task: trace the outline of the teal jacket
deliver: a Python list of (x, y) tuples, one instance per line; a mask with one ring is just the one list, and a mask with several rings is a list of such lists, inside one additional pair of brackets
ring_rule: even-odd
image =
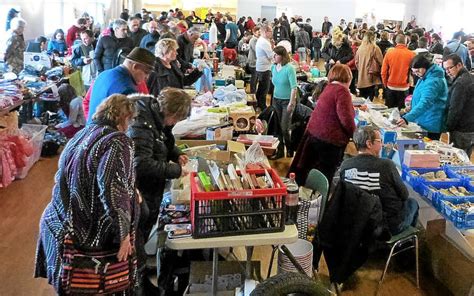
[(447, 101), (448, 91), (447, 85), (443, 69), (437, 65), (432, 65), (427, 71), (423, 77), (419, 79), (415, 87), (412, 99), (410, 112), (403, 116), (408, 122), (414, 122), (429, 132), (436, 133), (444, 132), (446, 129)]

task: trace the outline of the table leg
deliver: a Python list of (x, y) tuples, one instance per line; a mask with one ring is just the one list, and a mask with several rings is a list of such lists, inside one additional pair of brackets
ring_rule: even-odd
[(215, 296), (217, 295), (218, 281), (218, 248), (213, 248), (213, 269), (212, 276), (213, 274), (212, 289), (212, 295)]
[(247, 246), (246, 249), (247, 258), (246, 263), (246, 279), (252, 279), (252, 264), (251, 262), (253, 254), (254, 247), (252, 246)]

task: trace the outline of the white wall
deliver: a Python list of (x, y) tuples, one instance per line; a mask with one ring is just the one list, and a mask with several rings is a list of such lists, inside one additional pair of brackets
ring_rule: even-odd
[[(44, 4), (44, 0), (26, 1), (28, 0), (1, 0), (1, 5), (0, 9), (1, 13), (5, 15), (2, 19), (1, 28), (0, 30), (1, 34), (4, 34), (5, 26), (5, 22), (6, 15), (11, 8), (20, 8), (21, 12), (21, 17), (27, 21), (27, 25), (25, 29), (24, 35), (26, 40), (33, 39), (39, 36), (44, 34), (44, 12), (43, 8)], [(0, 40), (4, 40), (1, 37)]]
[[(260, 17), (261, 11), (261, 6), (277, 6), (277, 9), (285, 7), (291, 9), (291, 15), (301, 15), (304, 19), (311, 18), (313, 27), (317, 30), (321, 30), (321, 26), (324, 16), (328, 16), (333, 24), (339, 24), (339, 20), (343, 18), (347, 20), (353, 20), (355, 11), (355, 0), (320, 0), (316, 1), (306, 0), (239, 0), (238, 5), (238, 16), (252, 16), (255, 20)], [(287, 12), (286, 16), (291, 16)]]
[(418, 2), (423, 1), (438, 1), (436, 0), (362, 0), (276, 0), (239, 0), (238, 5), (238, 16), (253, 16), (256, 20), (260, 15), (262, 5), (268, 6), (287, 7), (292, 10), (292, 15), (301, 15), (305, 19), (309, 17), (312, 19), (313, 26), (316, 30), (320, 30), (324, 16), (329, 16), (330, 20), (334, 25), (339, 24), (339, 20), (343, 18), (348, 22), (353, 20), (357, 17), (363, 17), (360, 15), (356, 15), (356, 8), (358, 4), (366, 4), (371, 2), (375, 5), (381, 2), (386, 3), (400, 3), (405, 4), (404, 18), (403, 20), (405, 25), (411, 19), (411, 15), (418, 16), (419, 7)]

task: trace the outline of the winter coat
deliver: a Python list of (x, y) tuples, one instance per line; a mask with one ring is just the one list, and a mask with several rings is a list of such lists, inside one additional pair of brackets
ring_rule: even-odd
[(159, 209), (165, 188), (166, 180), (178, 178), (181, 176), (181, 166), (177, 163), (180, 155), (183, 154), (175, 145), (175, 140), (172, 134), (172, 127), (168, 127), (164, 125), (164, 116), (160, 110), (159, 102), (153, 96), (144, 97), (137, 101), (136, 105), (138, 113), (134, 123), (129, 127), (128, 134), (135, 144), (135, 151), (134, 160), (137, 177), (137, 186), (146, 201), (151, 213)]
[(105, 70), (113, 68), (119, 64), (119, 58), (118, 56), (120, 48), (125, 52), (130, 52), (134, 48), (132, 39), (128, 37), (122, 38), (116, 38), (112, 31), (110, 36), (102, 36), (99, 40), (95, 49), (94, 61), (97, 67), (99, 73)]
[(369, 70), (372, 62), (377, 62), (380, 70), (383, 62), (383, 56), (381, 51), (379, 47), (375, 45), (364, 45), (364, 44), (359, 47), (355, 56), (355, 63), (357, 67), (358, 71), (358, 75), (357, 88), (366, 88), (375, 85), (381, 84), (381, 78), (380, 73), (374, 74), (369, 74)]
[(153, 49), (152, 53), (154, 54), (154, 50), (155, 46), (158, 41), (160, 37), (160, 34), (157, 32), (153, 33), (150, 33), (144, 36), (141, 41), (140, 43), (140, 47), (142, 48), (149, 49), (147, 50)]
[(74, 47), (71, 60), (71, 64), (75, 67), (81, 69), (81, 73), (84, 85), (91, 85), (94, 80), (96, 79), (97, 75), (97, 70), (94, 61), (89, 64), (85, 64), (83, 58), (85, 57), (89, 57), (89, 53), (94, 50), (93, 45), (87, 46), (81, 43), (79, 46)]
[(274, 39), (276, 44), (277, 44), (282, 40), (290, 40), (289, 33), (286, 27), (284, 26), (276, 26), (273, 30), (273, 41)]
[(313, 266), (318, 266), (321, 253), (324, 251), (324, 255), (329, 271), (331, 282), (342, 283), (365, 262), (368, 256), (369, 247), (374, 241), (383, 231), (383, 215), (381, 203), (378, 197), (367, 192), (348, 182), (340, 181), (332, 197), (328, 202), (321, 221), (317, 229), (317, 233), (313, 242), (314, 248)]
[(23, 35), (18, 35), (15, 30), (11, 30), (10, 35), (7, 40), (6, 45), (6, 50), (4, 56), (4, 60), (7, 66), (8, 71), (14, 72), (15, 74), (19, 74), (22, 70), (24, 66), (24, 57), (23, 55), (26, 47)]
[(129, 36), (132, 40), (133, 44), (133, 48), (132, 49), (135, 47), (139, 47), (141, 43), (141, 40), (148, 34), (147, 31), (141, 28), (140, 28), (135, 32), (131, 32), (129, 35)]
[(305, 30), (301, 29), (297, 32), (295, 34), (295, 48), (301, 48), (303, 47), (309, 49), (310, 47), (310, 37), (308, 33)]
[(393, 45), (390, 41), (386, 40), (382, 40), (378, 42), (377, 45), (381, 50), (383, 56), (385, 56), (386, 51), (390, 48), (394, 46)]
[(171, 69), (166, 68), (162, 63), (161, 59), (157, 58), (154, 71), (150, 73), (147, 82), (147, 86), (149, 90), (150, 94), (157, 96), (165, 87), (173, 87), (182, 89), (186, 85), (191, 85), (201, 77), (202, 73), (197, 68), (192, 72), (188, 75), (184, 75), (180, 68), (178, 66), (178, 62), (176, 61), (171, 62)]
[(345, 147), (355, 131), (355, 124), (354, 119), (355, 115), (350, 94), (348, 89), (341, 85), (336, 83), (329, 83), (319, 97), (318, 102), (310, 118), (307, 129), (311, 136), (327, 143), (341, 147)]
[(188, 69), (192, 67), (192, 63), (194, 59), (193, 54), (194, 49), (194, 45), (190, 41), (186, 39), (185, 34), (183, 34), (177, 37), (178, 49), (177, 51), (178, 55), (178, 60), (181, 64), (181, 68), (183, 71)]
[[(339, 48), (335, 47), (332, 43), (333, 42), (326, 42), (327, 45), (325, 45), (322, 51), (322, 58), (326, 60), (326, 61), (330, 61), (332, 59), (336, 62), (338, 61), (343, 64), (347, 64), (349, 61), (353, 59), (353, 55), (351, 47), (345, 42), (343, 42), (342, 46)], [(326, 69), (328, 73), (330, 69), (330, 68), (329, 64), (326, 64)]]
[(136, 230), (139, 213), (135, 190), (135, 171), (133, 167), (133, 159), (134, 151), (132, 141), (122, 132), (106, 123), (95, 122), (77, 133), (67, 144), (61, 154), (51, 201), (46, 207), (40, 221), (40, 228), (35, 267), (35, 277), (46, 277), (59, 295), (65, 295), (61, 274), (64, 266), (62, 261), (63, 257), (64, 238), (66, 233), (70, 233), (69, 227), (72, 223), (74, 244), (78, 249), (111, 252), (118, 249), (120, 242)]
[(403, 116), (407, 121), (416, 123), (429, 132), (438, 133), (445, 131), (445, 127), (447, 106), (447, 101), (448, 91), (443, 69), (437, 65), (433, 64), (427, 71), (424, 76), (419, 79), (417, 83), (412, 97), (411, 110)]
[(429, 51), (430, 53), (435, 54), (443, 54), (443, 44), (439, 42), (435, 42), (430, 46)]
[(456, 131), (465, 133), (470, 132), (468, 133), (474, 132), (474, 78), (467, 70), (463, 68), (453, 82), (448, 93), (448, 110), (446, 126), (447, 126), (447, 130), (451, 132)]
[(448, 49), (450, 53), (456, 53), (461, 59), (465, 67), (469, 70), (471, 70), (471, 61), (469, 52), (466, 46), (459, 41), (455, 39), (448, 42), (445, 49)]
[(60, 57), (63, 57), (66, 52), (68, 51), (67, 46), (64, 40), (54, 40), (54, 39), (49, 41), (47, 50), (48, 54), (52, 54), (54, 50), (58, 51)]

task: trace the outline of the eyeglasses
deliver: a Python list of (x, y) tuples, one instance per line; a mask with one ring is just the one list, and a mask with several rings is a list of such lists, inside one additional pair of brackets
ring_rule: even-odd
[(382, 140), (380, 139), (373, 139), (373, 142), (377, 142), (382, 143)]
[(451, 71), (451, 69), (455, 67), (457, 65), (451, 65), (453, 66), (448, 66), (445, 68), (446, 72)]

